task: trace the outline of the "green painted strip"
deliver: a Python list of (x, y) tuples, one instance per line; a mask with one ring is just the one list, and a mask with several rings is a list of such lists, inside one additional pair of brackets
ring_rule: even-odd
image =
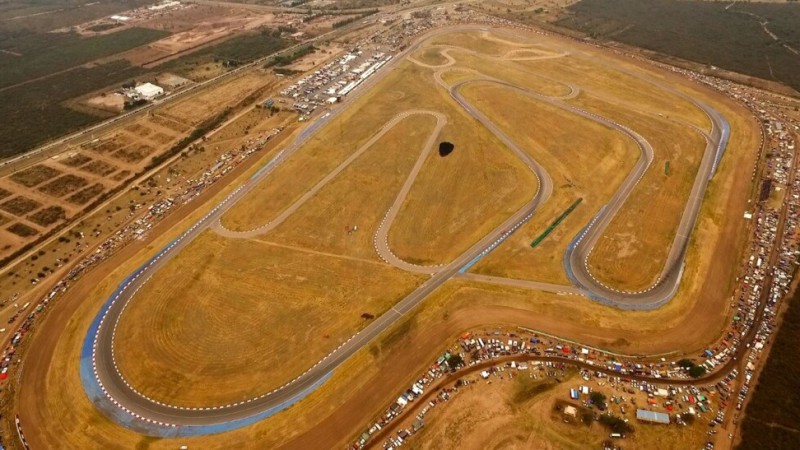
[(553, 222), (548, 228), (535, 239), (531, 242), (531, 247), (534, 248), (540, 244), (563, 220), (582, 202), (582, 198), (579, 198)]

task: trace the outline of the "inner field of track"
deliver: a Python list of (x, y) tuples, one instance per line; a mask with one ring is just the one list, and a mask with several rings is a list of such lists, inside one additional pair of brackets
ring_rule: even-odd
[(379, 141), (345, 169), (271, 232), (252, 238), (377, 262), (383, 262), (375, 250), (373, 234), (422, 154), (421, 150), (429, 137), (437, 138), (441, 131), (434, 132), (438, 122), (434, 116), (426, 114), (414, 114), (404, 119), (393, 128)]
[[(669, 122), (659, 118), (643, 117), (618, 106), (587, 97), (575, 100), (584, 108), (601, 111), (624, 124), (636, 119), (638, 132), (654, 145), (656, 152), (651, 168), (645, 175), (622, 209), (617, 213), (590, 254), (588, 265), (592, 273), (605, 284), (620, 289), (634, 291), (652, 286), (662, 271), (681, 219), (684, 207), (692, 189), (706, 143), (704, 136), (679, 123)], [(665, 164), (669, 163), (669, 174), (665, 174)]]
[[(554, 204), (545, 206), (551, 214), (541, 213), (509, 242), (490, 255), (476, 268), (476, 272), (509, 277), (561, 283), (567, 282), (562, 263), (564, 250), (572, 238), (588, 223), (616, 190), (621, 176), (630, 170), (632, 142), (609, 130), (595, 130), (575, 119), (557, 124), (550, 121), (561, 121), (556, 109), (519, 99), (515, 107), (500, 109), (490, 103), (486, 105), (497, 118), (508, 117), (511, 122), (518, 115), (539, 111), (529, 128), (530, 132), (509, 126), (504, 129), (517, 140), (539, 141), (545, 144), (532, 147), (544, 149), (533, 156), (543, 160), (552, 154), (552, 162), (543, 163), (555, 179), (560, 172), (563, 176), (555, 182)], [(651, 285), (663, 266), (696, 174), (700, 156), (693, 149), (704, 148), (705, 142), (699, 133), (687, 133), (683, 125), (656, 118), (638, 116), (613, 105), (591, 98), (589, 93), (581, 92), (571, 103), (601, 113), (622, 123), (635, 119), (638, 132), (655, 147), (653, 170), (648, 170), (591, 254), (589, 265), (594, 275), (613, 286), (638, 287)], [(578, 197), (584, 198), (584, 203), (535, 250), (529, 248), (530, 241)], [(498, 91), (472, 95), (473, 99), (507, 95)], [(609, 153), (607, 149), (614, 146), (628, 148), (628, 153)], [(671, 165), (670, 176), (664, 175), (663, 166), (668, 159)], [(544, 115), (542, 126), (536, 123)], [(598, 149), (603, 153), (590, 155)], [(638, 232), (646, 227), (647, 233)], [(613, 275), (613, 283), (607, 280)]]
[(166, 265), (139, 293), (122, 317), (114, 339), (116, 360), (122, 376), (146, 397), (176, 406), (197, 407), (228, 404), (253, 398), (279, 387), (305, 371), (367, 324), (360, 314), (382, 315), (424, 280), (424, 276), (408, 273), (377, 262), (342, 257), (252, 240), (227, 239), (207, 230)]

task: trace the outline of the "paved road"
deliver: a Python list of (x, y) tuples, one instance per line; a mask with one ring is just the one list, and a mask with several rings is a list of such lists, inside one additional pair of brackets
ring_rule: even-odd
[[(133, 275), (104, 307), (99, 316), (98, 327), (87, 336), (91, 356), (83, 363), (90, 363), (93, 377), (88, 383), (95, 383), (108, 401), (96, 401), (111, 416), (119, 419), (122, 408), (127, 426), (154, 434), (177, 427), (201, 427), (250, 417), (279, 406), (315, 386), (339, 365), (414, 308), (443, 283), (461, 272), (463, 268), (495, 246), (532, 216), (536, 209), (552, 194), (552, 183), (546, 172), (527, 152), (520, 148), (491, 121), (461, 96), (459, 91), (462, 86), (475, 82), (501, 84), (523, 95), (532, 97), (619, 130), (634, 139), (642, 150), (642, 156), (616, 196), (585, 234), (583, 244), (579, 242), (572, 254), (579, 261), (597, 238), (652, 160), (652, 149), (642, 137), (623, 126), (568, 104), (560, 99), (543, 96), (505, 82), (488, 78), (463, 81), (448, 87), (450, 95), (460, 106), (497, 137), (529, 167), (538, 179), (537, 189), (528, 202), (454, 261), (438, 269), (427, 281), (388, 311), (295, 379), (274, 391), (240, 402), (203, 408), (188, 408), (169, 405), (148, 398), (138, 392), (124, 380), (115, 363), (113, 342), (115, 330), (126, 307), (137, 292), (157, 270), (202, 232), (210, 227), (232, 237), (245, 237), (250, 233), (260, 234), (281, 222), (310, 198), (400, 120), (404, 118), (402, 114), (388, 123), (366, 144), (310, 190), (290, 208), (264, 227), (244, 233), (226, 231), (219, 223), (219, 218), (279, 164), (299, 149), (313, 133), (345, 109), (340, 107), (305, 130), (298, 138), (252, 178), (235, 190), (203, 218)], [(596, 295), (606, 293), (593, 282), (590, 274), (581, 272), (582, 265), (573, 265), (582, 289)], [(424, 158), (444, 121), (442, 116), (426, 111), (413, 111), (409, 113), (435, 114), (438, 129), (430, 137), (417, 164)], [(389, 66), (371, 79), (349, 99), (360, 95), (389, 71)], [(401, 191), (390, 211), (395, 214), (406, 195)], [(393, 60), (394, 64), (416, 48), (424, 39), (420, 40)], [(403, 187), (407, 191), (416, 175), (412, 172)], [(425, 35), (426, 39), (435, 34), (454, 31), (447, 29)], [(622, 302), (630, 298), (630, 294), (618, 294)], [(663, 290), (653, 290), (651, 296), (661, 294)], [(700, 195), (695, 199), (693, 190), (693, 201), (699, 206)], [(385, 231), (391, 226), (391, 220), (386, 220)], [(383, 249), (391, 253), (387, 246)]]

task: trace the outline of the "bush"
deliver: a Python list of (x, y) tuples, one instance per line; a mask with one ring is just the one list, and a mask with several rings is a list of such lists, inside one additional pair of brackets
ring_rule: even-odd
[(607, 397), (603, 394), (600, 392), (595, 391), (590, 394), (590, 399), (594, 405), (598, 406), (599, 407), (605, 405)]
[(540, 394), (549, 390), (556, 386), (557, 382), (551, 379), (537, 380), (527, 377), (517, 377), (515, 380), (515, 389), (511, 401), (511, 405), (520, 405), (531, 400)]
[(293, 52), (285, 55), (278, 55), (270, 59), (270, 61), (265, 64), (265, 67), (280, 66), (284, 66), (290, 64), (296, 60), (317, 50), (313, 45), (306, 45), (301, 47)]
[(632, 426), (619, 417), (609, 414), (601, 414), (599, 418), (599, 422), (608, 429), (616, 433), (631, 433), (633, 430)]
[(695, 366), (695, 364), (692, 360), (686, 359), (685, 358), (680, 360), (677, 363), (678, 366), (685, 369), (689, 369)]
[(462, 357), (458, 354), (451, 354), (449, 360), (448, 358), (447, 362), (450, 367), (452, 371), (464, 365), (464, 362)]
[(689, 375), (694, 378), (698, 378), (706, 374), (706, 368), (703, 366), (696, 366), (698, 365), (691, 367), (689, 370)]

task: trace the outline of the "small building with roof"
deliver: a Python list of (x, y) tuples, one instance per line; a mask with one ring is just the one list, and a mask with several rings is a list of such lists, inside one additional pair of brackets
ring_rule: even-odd
[(642, 409), (638, 409), (636, 413), (637, 419), (646, 422), (656, 423), (663, 424), (669, 424), (670, 422), (669, 415), (665, 413), (661, 413)]
[(151, 101), (156, 98), (164, 95), (164, 89), (159, 86), (153, 84), (148, 82), (139, 85), (134, 88), (135, 92), (142, 98), (148, 101)]

